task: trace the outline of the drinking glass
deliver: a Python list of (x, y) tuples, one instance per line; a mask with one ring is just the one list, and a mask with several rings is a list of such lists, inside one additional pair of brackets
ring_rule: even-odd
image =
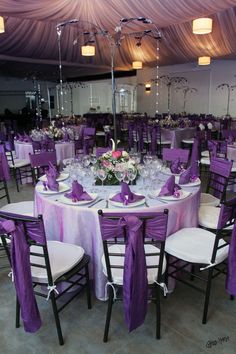
[(90, 161), (92, 164), (93, 165), (97, 162), (97, 158), (96, 155), (92, 154), (90, 156)]
[(88, 167), (90, 164), (91, 160), (89, 155), (84, 155), (82, 159), (82, 160), (84, 167)]
[(102, 184), (102, 188), (103, 186), (104, 180), (105, 180), (107, 176), (107, 172), (103, 169), (98, 169), (97, 172), (97, 177), (101, 180)]
[(120, 170), (118, 170), (114, 172), (115, 176), (120, 183), (124, 178), (125, 176), (125, 172)]
[(127, 174), (128, 178), (131, 183), (131, 186), (132, 184), (135, 179), (137, 175), (137, 170), (135, 169), (128, 169)]

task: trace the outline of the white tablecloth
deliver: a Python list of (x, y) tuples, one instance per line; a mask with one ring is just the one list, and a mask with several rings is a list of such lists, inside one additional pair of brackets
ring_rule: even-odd
[[(58, 163), (60, 163), (63, 159), (75, 157), (75, 153), (74, 142), (59, 142), (55, 144), (55, 146), (57, 158)], [(31, 143), (20, 142), (16, 141), (15, 144), (15, 150), (17, 158), (30, 160), (29, 159), (29, 153), (33, 154), (33, 148)]]
[[(61, 241), (79, 245), (85, 249), (85, 252), (91, 256), (91, 276), (94, 280), (95, 293), (98, 298), (103, 299), (105, 294), (105, 277), (102, 271), (101, 259), (103, 252), (103, 248), (97, 211), (106, 207), (106, 195), (119, 190), (119, 187), (111, 187), (105, 186), (103, 193), (100, 193), (102, 201), (90, 208), (83, 206), (65, 205), (58, 201), (61, 195), (46, 196), (35, 191), (35, 209), (38, 214), (42, 214), (44, 219), (46, 233), (48, 239)], [(188, 197), (180, 201), (170, 202), (167, 204), (157, 200), (147, 199), (149, 207), (148, 208), (144, 205), (137, 208), (131, 208), (124, 210), (127, 212), (137, 211), (162, 211), (167, 208), (169, 211), (169, 217), (167, 233), (168, 235), (184, 227), (194, 227), (198, 225), (198, 210), (200, 191), (199, 187), (191, 188), (185, 188), (193, 193)], [(120, 211), (125, 209), (115, 208), (109, 205), (109, 210)], [(132, 190), (136, 190), (133, 186)]]

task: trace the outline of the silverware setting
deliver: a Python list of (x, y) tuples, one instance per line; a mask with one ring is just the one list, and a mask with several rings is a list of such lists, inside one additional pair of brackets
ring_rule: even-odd
[(97, 200), (96, 200), (87, 207), (90, 208), (104, 199), (101, 198)]

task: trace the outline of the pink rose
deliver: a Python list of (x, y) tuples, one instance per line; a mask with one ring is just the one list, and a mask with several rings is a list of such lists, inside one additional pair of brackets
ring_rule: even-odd
[(106, 160), (104, 160), (103, 159), (102, 164), (104, 167), (109, 167), (110, 166), (110, 162)]
[(122, 156), (122, 152), (120, 151), (112, 151), (112, 157), (117, 159)]

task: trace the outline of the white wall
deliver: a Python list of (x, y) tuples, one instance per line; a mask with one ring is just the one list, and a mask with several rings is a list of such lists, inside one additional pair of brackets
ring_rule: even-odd
[[(211, 113), (217, 116), (221, 116), (226, 114), (227, 98), (226, 90), (216, 90), (217, 86), (223, 83), (227, 83), (231, 85), (236, 85), (236, 61), (226, 60), (228, 61), (213, 61), (210, 66), (199, 66), (194, 63), (185, 64), (161, 67), (159, 70), (159, 76), (165, 75), (174, 76), (184, 76), (188, 81), (187, 86), (196, 88), (198, 93), (190, 93), (187, 98), (186, 111), (189, 113)], [(155, 83), (152, 83), (152, 89), (150, 93), (145, 93), (145, 90), (143, 86), (138, 86), (138, 111), (142, 112), (146, 112), (152, 116), (156, 110), (156, 90)], [(178, 113), (183, 111), (183, 93), (172, 88), (171, 91), (171, 112), (175, 112)], [(139, 70), (137, 76), (137, 83), (145, 84), (156, 78), (156, 69), (154, 68)], [(167, 112), (167, 87), (162, 83), (159, 84), (159, 113)], [(230, 109), (231, 116), (236, 116), (236, 87), (235, 90), (231, 92)]]

